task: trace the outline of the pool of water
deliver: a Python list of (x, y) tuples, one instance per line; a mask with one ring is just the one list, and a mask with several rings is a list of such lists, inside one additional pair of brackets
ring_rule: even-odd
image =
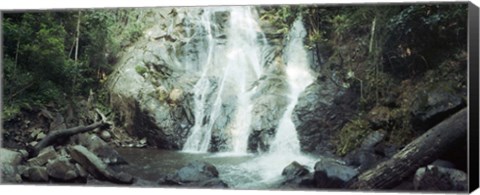
[(176, 151), (156, 149), (120, 148), (116, 149), (125, 159), (131, 165), (124, 168), (124, 171), (144, 180), (155, 181), (168, 174), (173, 174), (179, 169), (196, 160), (208, 162), (214, 165), (218, 169), (220, 178), (232, 188), (239, 189), (271, 189), (277, 187), (282, 178), (281, 173), (284, 168), (294, 160), (311, 168), (318, 159), (317, 157), (305, 156), (296, 156), (293, 160), (291, 156), (283, 155), (265, 154), (261, 155), (226, 153), (189, 153)]

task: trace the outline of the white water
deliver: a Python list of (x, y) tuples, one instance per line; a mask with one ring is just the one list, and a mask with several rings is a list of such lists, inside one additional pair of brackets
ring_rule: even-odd
[[(229, 99), (236, 98), (235, 113), (231, 117), (231, 121), (227, 127), (231, 140), (230, 146), (231, 152), (239, 154), (247, 154), (247, 149), (248, 137), (250, 133), (250, 129), (252, 104), (250, 100), (255, 88), (250, 89), (252, 84), (262, 75), (262, 48), (266, 41), (257, 22), (258, 18), (254, 10), (249, 7), (230, 7), (226, 8), (209, 8), (205, 9), (201, 17), (200, 24), (198, 31), (206, 32), (207, 38), (206, 59), (202, 67), (203, 73), (195, 86), (194, 97), (195, 108), (194, 109), (195, 123), (190, 132), (182, 151), (191, 152), (208, 152), (209, 146), (211, 140), (212, 132), (216, 120), (221, 113), (222, 104)], [(229, 20), (227, 28), (225, 45), (217, 44), (213, 34), (218, 30), (213, 21), (216, 21), (216, 13), (229, 11)]]
[[(224, 8), (206, 9), (202, 15), (197, 31), (202, 32), (206, 35), (205, 42), (205, 51), (202, 55), (204, 60), (201, 66), (202, 74), (195, 86), (194, 107), (195, 123), (183, 148), (184, 152), (206, 153), (208, 151), (214, 125), (216, 120), (222, 112), (222, 104), (230, 103), (231, 97), (235, 99), (235, 109), (226, 128), (230, 138), (230, 151), (213, 155), (213, 157), (246, 155), (251, 122), (253, 102), (251, 98), (257, 88), (251, 85), (262, 76), (264, 57), (261, 50), (266, 46), (266, 41), (257, 21), (258, 17), (254, 10), (248, 7), (231, 7)], [(279, 180), (282, 170), (289, 164), (296, 161), (311, 168), (318, 159), (302, 154), (295, 126), (292, 120), (293, 111), (300, 95), (314, 80), (310, 72), (307, 54), (303, 44), (306, 33), (300, 17), (293, 24), (287, 39), (287, 44), (283, 52), (287, 81), (289, 88), (288, 96), (290, 101), (278, 124), (275, 136), (271, 142), (269, 151), (241, 164), (233, 166), (225, 165), (219, 168), (222, 172), (221, 177), (236, 188), (256, 188), (267, 187)], [(229, 12), (228, 22), (226, 28), (224, 44), (219, 44), (216, 38), (221, 31), (215, 23), (216, 12)]]
[[(300, 17), (294, 23), (289, 35), (289, 40), (284, 52), (284, 58), (286, 62), (286, 67), (287, 81), (289, 85), (289, 94), (290, 102), (284, 114), (279, 122), (275, 136), (271, 144), (269, 152), (261, 155), (254, 159), (234, 167), (224, 168), (228, 170), (224, 178), (232, 181), (231, 183), (237, 184), (236, 188), (256, 188), (267, 187), (275, 182), (279, 181), (282, 170), (288, 165), (294, 161), (307, 166), (311, 169), (318, 160), (317, 158), (302, 154), (295, 126), (292, 120), (292, 113), (300, 95), (305, 89), (309, 85), (315, 80), (310, 73), (309, 64), (307, 58), (307, 53), (304, 48), (303, 41), (306, 33)], [(236, 182), (233, 180), (239, 180), (244, 182)], [(244, 175), (238, 175), (239, 172)]]

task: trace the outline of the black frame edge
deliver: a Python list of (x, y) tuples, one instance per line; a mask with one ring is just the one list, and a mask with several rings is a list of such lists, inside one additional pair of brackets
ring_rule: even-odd
[(468, 140), (469, 146), (469, 165), (468, 169), (469, 183), (469, 191), (470, 193), (479, 188), (479, 140), (479, 8), (471, 2), (469, 2), (468, 11), (468, 29), (469, 45), (468, 49), (469, 75), (469, 132)]

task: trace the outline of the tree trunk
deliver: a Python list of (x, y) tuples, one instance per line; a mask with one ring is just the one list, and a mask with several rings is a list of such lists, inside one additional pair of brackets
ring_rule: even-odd
[(102, 128), (110, 125), (110, 123), (104, 121), (100, 121), (89, 125), (87, 126), (79, 126), (68, 129), (67, 129), (52, 131), (44, 138), (37, 144), (36, 144), (30, 152), (30, 156), (35, 156), (44, 148), (50, 145), (56, 141), (57, 139), (62, 138), (68, 137), (79, 133), (82, 133), (93, 130), (97, 128)]
[(466, 107), (449, 118), (438, 124), (416, 139), (409, 144), (403, 149), (388, 160), (379, 164), (375, 167), (362, 173), (358, 177), (347, 184), (347, 188), (354, 189), (389, 189), (394, 187), (400, 183), (405, 178), (412, 175), (419, 167), (427, 165), (437, 159), (439, 155), (451, 147), (454, 142), (465, 138), (466, 143), (467, 125), (467, 109)]
[(74, 58), (76, 64), (78, 57), (79, 40), (80, 32), (80, 27), (81, 15), (81, 11), (78, 12), (78, 17), (76, 29), (76, 40), (75, 53), (75, 57)]

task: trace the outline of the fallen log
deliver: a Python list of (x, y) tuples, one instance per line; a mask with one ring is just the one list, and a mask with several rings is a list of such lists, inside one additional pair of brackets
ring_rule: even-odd
[(413, 175), (418, 168), (425, 166), (434, 161), (441, 154), (451, 147), (453, 143), (462, 139), (466, 142), (467, 128), (467, 108), (464, 108), (445, 120), (441, 122), (410, 143), (397, 153), (390, 159), (377, 165), (374, 168), (367, 170), (354, 179), (349, 182), (346, 186), (350, 189), (374, 190), (381, 189), (389, 189), (394, 187), (407, 177)]
[(60, 138), (64, 138), (69, 137), (76, 134), (81, 133), (87, 132), (93, 130), (97, 128), (106, 128), (111, 125), (110, 123), (103, 120), (103, 121), (98, 122), (91, 124), (87, 126), (79, 126), (67, 129), (53, 131), (49, 132), (45, 138), (44, 138), (32, 148), (29, 149), (29, 153), (30, 157), (32, 157), (37, 156), (40, 151), (44, 148), (50, 145)]

